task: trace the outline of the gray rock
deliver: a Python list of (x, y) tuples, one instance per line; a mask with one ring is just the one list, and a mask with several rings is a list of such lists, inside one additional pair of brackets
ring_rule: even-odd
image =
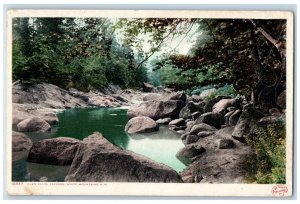
[(186, 126), (169, 126), (169, 129), (174, 131), (185, 130), (186, 128)]
[(188, 102), (186, 106), (182, 108), (179, 114), (179, 117), (186, 119), (191, 119), (192, 117), (192, 113), (197, 112), (201, 113), (202, 114), (203, 112), (203, 108), (205, 104), (204, 102), (195, 103), (193, 102)]
[(144, 92), (155, 92), (155, 87), (151, 84), (144, 82), (143, 84), (143, 88), (142, 86)]
[(225, 126), (229, 126), (229, 120), (230, 116), (236, 111), (229, 111), (231, 112), (227, 112), (224, 117), (225, 122), (224, 123)]
[(143, 97), (143, 101), (154, 101), (152, 100), (157, 101), (163, 101), (165, 100), (165, 96), (163, 94), (159, 93), (148, 93)]
[(207, 102), (204, 107), (204, 113), (208, 112), (212, 112), (212, 107), (221, 100), (224, 99), (231, 99), (231, 97), (227, 96), (218, 96), (213, 99)]
[(28, 162), (39, 163), (55, 165), (70, 165), (72, 162), (80, 142), (79, 140), (73, 138), (63, 137), (59, 137), (57, 138), (49, 139), (45, 139), (34, 143), (29, 152), (29, 154), (27, 160)]
[(217, 130), (216, 128), (205, 123), (199, 123), (201, 124), (197, 124), (192, 127), (190, 133), (193, 134), (197, 135), (200, 132), (205, 131), (209, 131), (213, 132)]
[(217, 113), (222, 113), (222, 114), (226, 111), (228, 107), (239, 107), (240, 101), (240, 100), (235, 98), (233, 99), (223, 99), (216, 103), (212, 108), (213, 109), (212, 112)]
[(267, 116), (262, 118), (258, 121), (259, 126), (260, 125), (264, 125), (273, 124), (275, 123), (279, 120), (280, 116), (279, 117), (277, 116)]
[(185, 119), (186, 123), (193, 121), (192, 119), (186, 119), (186, 121)]
[(196, 124), (205, 123), (209, 125), (213, 126), (219, 129), (220, 127), (221, 129), (221, 125), (223, 125), (225, 121), (224, 122), (224, 118), (222, 114), (218, 113), (208, 112), (203, 114), (195, 120), (195, 122)]
[(190, 121), (186, 123), (187, 128), (185, 130), (186, 132), (190, 132), (190, 131), (192, 128), (195, 122), (194, 121)]
[(216, 131), (214, 134), (214, 137), (216, 138), (223, 139), (221, 138), (228, 139), (232, 139), (232, 134), (235, 128), (234, 126), (230, 127), (226, 127)]
[(187, 145), (181, 149), (179, 151), (176, 155), (179, 159), (182, 158), (192, 158), (201, 154), (205, 152), (207, 150), (201, 146), (197, 144), (189, 144)]
[(13, 161), (18, 160), (22, 158), (27, 157), (29, 150), (30, 149), (32, 145), (32, 141), (31, 140), (28, 136), (22, 133), (18, 132), (12, 131), (12, 159)]
[(247, 136), (250, 131), (250, 127), (254, 126), (260, 118), (264, 117), (264, 115), (258, 111), (253, 108), (254, 107), (248, 106), (250, 107), (245, 108), (242, 113), (236, 125), (232, 134), (232, 137), (237, 140), (241, 142), (245, 142), (245, 136)]
[[(232, 134), (234, 127), (227, 127), (217, 131), (212, 135), (208, 136), (204, 138), (200, 138), (198, 142), (193, 144), (200, 145), (206, 149), (205, 153), (198, 155), (192, 158), (192, 163), (189, 163), (187, 167), (180, 173), (182, 178), (184, 182), (197, 182), (191, 180), (190, 177), (194, 178), (197, 176), (201, 176), (204, 178), (199, 182), (204, 183), (244, 183), (247, 181), (246, 177), (249, 166), (244, 164), (248, 161), (252, 161), (253, 157), (255, 154), (253, 150), (250, 146), (234, 140), (232, 138)], [(228, 149), (219, 149), (218, 143), (220, 139), (230, 139), (234, 141), (234, 148)]]
[(280, 116), (283, 114), (278, 110), (280, 109), (275, 108), (271, 108), (270, 110), (269, 108), (269, 113), (273, 116)]
[(198, 175), (194, 177), (194, 181), (195, 183), (199, 183), (204, 179), (203, 176), (199, 175)]
[(192, 117), (192, 115), (188, 107), (186, 106), (182, 108), (179, 114), (179, 117), (182, 118), (187, 119), (191, 119)]
[(197, 135), (199, 138), (203, 138), (214, 134), (214, 132), (212, 131), (202, 131), (197, 134)]
[(48, 124), (53, 125), (57, 125), (59, 122), (59, 120), (55, 113), (49, 112), (48, 113), (44, 113), (39, 116), (41, 118), (47, 122)]
[(161, 118), (163, 119), (159, 119), (155, 122), (158, 124), (169, 124), (167, 123), (171, 122), (172, 119), (170, 118)]
[(166, 117), (174, 118), (178, 118), (179, 113), (181, 109), (183, 106), (183, 102), (179, 100), (171, 100), (167, 101), (145, 101), (140, 104), (132, 106), (128, 109), (127, 115), (129, 119), (139, 116), (146, 116), (151, 118), (155, 120), (157, 120), (161, 118), (168, 118)]
[(13, 92), (12, 90), (14, 101), (15, 103), (28, 104), (38, 104), (45, 108), (51, 108), (60, 109), (81, 106), (86, 103), (80, 98), (73, 97), (73, 96), (69, 94), (69, 91), (59, 88), (59, 87), (52, 84), (42, 83), (43, 84), (38, 84), (31, 87), (28, 90), (24, 91), (19, 84), (13, 86)]
[(242, 114), (242, 111), (240, 110), (236, 110), (229, 118), (229, 124), (227, 125), (231, 126), (235, 126), (237, 123), (241, 114)]
[(227, 108), (228, 113), (229, 112), (237, 110), (237, 108), (235, 107), (231, 107), (233, 106)]
[(113, 94), (112, 97), (114, 97), (116, 100), (127, 103), (129, 102), (129, 100), (123, 96), (122, 96), (118, 94)]
[(199, 136), (195, 135), (188, 135), (185, 140), (185, 144), (189, 144), (197, 142), (199, 140)]
[(51, 126), (44, 120), (39, 117), (30, 117), (32, 118), (28, 118), (22, 121), (17, 124), (18, 131), (23, 132), (46, 132), (51, 130)]
[(197, 95), (192, 95), (189, 99), (191, 100), (189, 101), (197, 102), (201, 102), (203, 100), (201, 96)]
[(185, 105), (187, 97), (187, 95), (183, 92), (175, 92), (177, 93), (173, 93), (165, 100), (178, 100), (183, 102), (183, 105)]
[(179, 133), (177, 134), (182, 134), (186, 132), (183, 130), (179, 130), (175, 132)]
[(129, 134), (138, 133), (146, 133), (151, 132), (158, 131), (159, 127), (157, 123), (152, 119), (148, 117), (144, 116), (139, 116), (133, 118), (128, 121), (125, 127), (125, 131), (129, 133)]
[(218, 143), (218, 148), (221, 149), (229, 149), (234, 148), (234, 142), (230, 139), (220, 139)]
[(68, 174), (64, 180), (68, 182), (145, 182), (149, 183), (164, 182), (164, 183), (169, 182), (178, 183), (183, 182), (176, 171), (165, 165), (155, 162), (150, 159), (127, 150), (123, 150), (115, 146), (108, 141), (99, 133), (95, 132), (95, 133), (85, 138), (79, 147), (71, 166)]
[(277, 98), (277, 105), (282, 108), (285, 109), (286, 109), (286, 91), (285, 89), (282, 93), (281, 92)]
[(177, 100), (182, 101), (183, 105), (184, 104), (186, 103), (186, 99), (187, 97), (185, 93), (181, 92), (172, 92), (170, 93), (163, 93), (165, 94), (159, 93), (148, 93), (143, 97), (143, 101), (164, 101)]
[(185, 126), (186, 124), (185, 125), (185, 120), (181, 118), (177, 119), (170, 121), (169, 126), (178, 126), (176, 127), (181, 126)]
[(182, 141), (186, 140), (187, 136), (190, 135), (190, 132), (186, 132), (182, 134), (180, 138), (182, 139), (180, 140), (184, 140)]
[(197, 111), (197, 112), (192, 113), (192, 119), (195, 120), (201, 115), (201, 113)]

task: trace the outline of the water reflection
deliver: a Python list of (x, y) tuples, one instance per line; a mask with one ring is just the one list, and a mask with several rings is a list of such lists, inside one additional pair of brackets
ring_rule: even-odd
[(126, 125), (127, 119), (126, 114), (127, 110), (123, 109), (101, 108), (102, 109), (88, 108), (82, 109), (70, 109), (63, 112), (58, 115), (60, 123), (55, 136), (66, 136), (76, 138), (81, 140), (96, 131), (100, 132), (111, 142), (117, 145), (122, 148), (126, 148), (128, 144), (129, 139), (128, 135), (124, 131), (124, 126)]
[(178, 133), (171, 131), (165, 126), (161, 126), (159, 131), (151, 133), (139, 134), (131, 134), (129, 142), (127, 149), (132, 151), (146, 156), (158, 162), (163, 163), (171, 167), (178, 172), (182, 171), (186, 166), (185, 164), (176, 157), (176, 153), (185, 145), (180, 141), (180, 136)]

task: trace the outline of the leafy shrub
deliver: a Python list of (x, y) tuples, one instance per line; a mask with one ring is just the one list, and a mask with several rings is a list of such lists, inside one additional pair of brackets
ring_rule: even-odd
[(231, 85), (224, 85), (224, 86), (217, 89), (209, 96), (204, 99), (207, 100), (207, 101), (212, 99), (215, 98), (215, 97), (220, 95), (225, 96), (235, 97), (237, 94), (237, 93), (233, 86)]
[(214, 86), (212, 85), (206, 85), (208, 86), (198, 87), (197, 88), (192, 90), (191, 93), (193, 95), (200, 95), (203, 91), (214, 88)]
[(268, 184), (281, 183), (285, 183), (286, 181), (285, 173), (286, 167), (286, 148), (285, 146), (286, 142), (285, 125), (285, 121), (280, 120), (275, 123), (268, 125), (264, 127), (258, 127), (255, 132), (256, 136), (253, 140), (247, 139), (247, 142), (254, 148), (255, 152), (255, 157), (251, 159), (251, 169), (249, 169), (249, 179), (258, 183)]

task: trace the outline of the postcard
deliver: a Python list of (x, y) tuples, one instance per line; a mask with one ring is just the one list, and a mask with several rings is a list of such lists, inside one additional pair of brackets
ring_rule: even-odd
[(293, 50), (293, 13), (284, 11), (218, 11), (172, 10), (30, 10), (8, 10), (7, 17), (7, 128), (7, 191), (9, 195), (136, 195), (159, 196), (221, 196), (288, 197), (293, 194)]

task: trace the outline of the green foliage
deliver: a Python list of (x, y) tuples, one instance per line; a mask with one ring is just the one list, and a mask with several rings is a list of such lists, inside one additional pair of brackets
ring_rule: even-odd
[(191, 95), (200, 95), (203, 91), (214, 88), (214, 86), (212, 85), (206, 85), (208, 86), (198, 87), (196, 88), (191, 91)]
[(252, 159), (251, 163), (251, 167), (252, 167), (250, 171), (249, 180), (259, 183), (267, 184), (282, 183), (286, 183), (286, 140), (285, 123), (282, 119), (276, 122), (278, 123), (271, 124), (264, 127), (258, 127), (255, 132), (256, 136), (253, 140), (248, 138), (247, 142), (255, 149), (256, 157)]
[(119, 85), (124, 88), (130, 87), (140, 87), (142, 82), (147, 80), (147, 74), (143, 65), (137, 69), (136, 66), (139, 62), (133, 53), (133, 50), (128, 46), (119, 44), (113, 34), (113, 29), (112, 24), (107, 19), (93, 18), (14, 18), (13, 37), (13, 80), (20, 80), (21, 84), (26, 88), (34, 84), (45, 82), (55, 84), (63, 88), (68, 88), (73, 87), (82, 90), (99, 89), (105, 86), (109, 83)]
[(237, 94), (237, 92), (232, 85), (225, 85), (217, 89), (209, 96), (204, 99), (208, 101), (216, 97), (217, 96), (221, 96), (219, 95), (226, 96), (235, 97)]

